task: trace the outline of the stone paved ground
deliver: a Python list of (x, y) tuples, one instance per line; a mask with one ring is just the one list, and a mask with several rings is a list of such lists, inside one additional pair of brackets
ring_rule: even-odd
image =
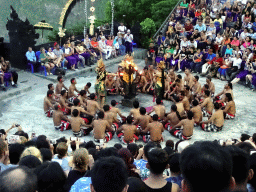
[[(29, 133), (36, 132), (37, 135), (44, 134), (51, 138), (58, 138), (62, 136), (71, 137), (73, 132), (69, 131), (61, 132), (54, 130), (52, 119), (46, 118), (43, 112), (43, 99), (47, 91), (48, 80), (43, 79), (31, 88), (32, 90), (22, 95), (15, 96), (9, 101), (6, 99), (0, 102), (0, 128), (8, 129), (12, 123), (17, 123), (21, 124), (24, 130)], [(233, 120), (226, 121), (223, 130), (218, 133), (205, 133), (198, 127), (195, 128), (193, 137), (190, 142), (201, 140), (228, 139), (229, 138), (239, 138), (242, 133), (252, 134), (256, 132), (256, 92), (253, 92), (239, 84), (234, 86), (234, 93), (237, 110), (237, 117)], [(83, 76), (77, 77), (77, 86), (79, 90), (88, 82), (95, 83), (95, 72), (86, 72)], [(143, 94), (139, 94), (137, 97), (141, 104), (142, 107), (153, 106), (152, 96)], [(216, 93), (221, 91), (226, 82), (215, 79), (212, 79), (216, 87)], [(169, 139), (176, 141), (179, 141), (166, 131), (163, 134), (165, 141)], [(120, 105), (119, 106), (124, 115), (128, 115), (130, 110), (131, 109)], [(120, 96), (112, 96), (107, 98), (108, 104), (113, 99), (119, 101), (123, 98)], [(117, 70), (117, 63), (107, 68), (108, 71), (113, 72)], [(115, 135), (113, 140), (108, 143), (109, 147), (120, 141), (118, 139)], [(164, 104), (168, 112), (172, 104), (170, 101), (164, 101)], [(141, 70), (144, 66), (143, 60), (135, 60)], [(84, 137), (85, 141), (92, 140), (92, 133), (88, 136)], [(199, 81), (203, 85), (205, 82), (205, 78), (201, 77)], [(65, 82), (66, 86), (70, 85), (68, 78)], [(94, 92), (94, 87), (92, 87), (90, 92)], [(31, 75), (31, 81), (33, 81), (34, 76)], [(13, 129), (10, 133), (14, 133)], [(142, 141), (137, 142), (142, 144)], [(182, 73), (183, 77), (184, 73)]]

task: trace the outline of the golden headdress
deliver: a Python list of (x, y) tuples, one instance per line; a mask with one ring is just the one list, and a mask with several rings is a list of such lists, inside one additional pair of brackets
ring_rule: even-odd
[(159, 68), (164, 69), (165, 69), (165, 62), (164, 61), (160, 61), (160, 63), (158, 65)]
[(98, 59), (97, 67), (99, 68), (103, 68), (105, 66), (103, 62), (103, 61), (102, 57), (99, 61)]

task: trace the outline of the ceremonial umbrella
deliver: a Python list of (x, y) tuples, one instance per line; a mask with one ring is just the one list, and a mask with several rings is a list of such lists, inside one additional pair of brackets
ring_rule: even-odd
[(46, 30), (53, 30), (53, 28), (50, 24), (45, 22), (45, 20), (42, 20), (42, 21), (34, 25), (34, 29), (42, 29), (42, 40), (43, 38), (43, 31)]

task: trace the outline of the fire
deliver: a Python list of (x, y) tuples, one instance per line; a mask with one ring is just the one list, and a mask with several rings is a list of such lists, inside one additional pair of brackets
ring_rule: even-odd
[[(124, 59), (120, 64), (120, 65), (123, 69), (123, 72), (120, 73), (120, 76), (122, 76), (124, 81), (128, 83), (129, 83), (130, 80), (131, 82), (135, 79), (132, 78), (134, 78), (132, 74), (134, 74), (138, 69), (138, 68), (134, 62), (134, 60), (132, 56), (126, 55)], [(131, 69), (132, 71), (129, 70)]]

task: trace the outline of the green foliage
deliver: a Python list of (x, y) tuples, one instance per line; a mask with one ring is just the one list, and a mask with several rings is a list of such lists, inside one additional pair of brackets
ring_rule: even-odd
[(154, 32), (156, 29), (156, 28), (155, 24), (153, 20), (149, 18), (147, 18), (142, 22), (140, 23), (141, 27), (141, 34), (148, 36), (152, 36)]
[[(141, 31), (142, 36), (146, 35), (148, 39), (152, 36), (161, 25), (172, 10), (175, 6), (179, 0), (118, 0), (120, 1), (115, 1), (115, 11), (114, 16), (116, 21), (123, 22), (129, 28), (131, 28), (136, 22), (140, 22), (142, 27), (145, 27)], [(107, 19), (111, 19), (112, 14), (111, 10), (112, 10), (110, 2), (110, 0), (107, 4), (105, 12), (106, 16)], [(150, 29), (150, 33), (149, 35), (149, 31)], [(140, 39), (143, 41), (145, 40)], [(149, 28), (152, 27), (151, 29)], [(146, 43), (141, 43), (144, 44)]]
[(166, 0), (162, 1), (152, 5), (151, 8), (152, 18), (155, 22), (156, 28), (159, 28), (163, 22), (169, 14), (173, 8), (174, 8), (178, 1), (179, 0)]
[(153, 20), (149, 18), (147, 18), (142, 22), (140, 23), (141, 27), (140, 32), (142, 36), (141, 41), (142, 46), (145, 48), (147, 48), (149, 45), (150, 39), (153, 35), (156, 30), (156, 28), (155, 24)]

